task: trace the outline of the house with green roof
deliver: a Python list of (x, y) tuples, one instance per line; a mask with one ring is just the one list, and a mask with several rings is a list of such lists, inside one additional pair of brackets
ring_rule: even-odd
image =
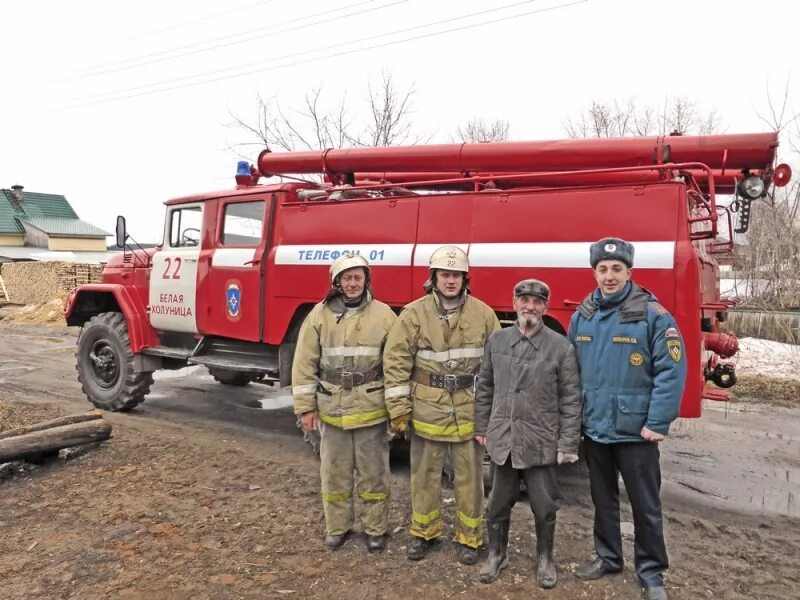
[(28, 192), (21, 185), (15, 185), (8, 189), (0, 189), (0, 246), (22, 246), (47, 249), (53, 251), (106, 252), (106, 237), (111, 234), (85, 221), (81, 220), (63, 195)]

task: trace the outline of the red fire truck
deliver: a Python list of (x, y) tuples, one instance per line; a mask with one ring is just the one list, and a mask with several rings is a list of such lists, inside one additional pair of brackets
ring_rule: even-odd
[[(702, 397), (724, 400), (736, 374), (726, 360), (736, 353), (736, 338), (718, 331), (730, 305), (719, 298), (717, 255), (731, 252), (734, 229), (746, 230), (751, 202), (765, 195), (771, 185), (786, 185), (792, 173), (784, 164), (773, 168), (778, 137), (771, 133), (411, 146), (277, 153), (262, 151), (255, 166), (240, 162), (235, 189), (167, 200), (163, 243), (154, 249), (127, 251), (107, 263), (102, 283), (81, 286), (72, 291), (65, 308), (67, 324), (83, 327), (76, 350), (78, 376), (89, 402), (102, 409), (128, 411), (146, 398), (156, 370), (203, 364), (222, 383), (240, 386), (257, 379), (289, 385), (294, 345), (302, 320), (328, 289), (328, 265), (343, 253), (359, 253), (372, 264), (375, 296), (398, 309), (421, 294), (431, 252), (443, 244), (459, 245), (470, 254), (472, 293), (492, 306), (505, 323), (513, 321), (511, 286), (520, 279), (536, 276), (553, 287), (547, 325), (563, 333), (574, 309), (595, 284), (588, 266), (589, 244), (604, 236), (619, 236), (635, 244), (635, 278), (675, 315), (684, 337), (690, 369), (681, 410), (682, 417), (699, 417)], [(260, 178), (283, 175), (290, 183), (259, 184)], [(118, 244), (126, 243), (125, 221), (118, 219)], [(724, 207), (717, 199), (721, 193), (736, 199)]]

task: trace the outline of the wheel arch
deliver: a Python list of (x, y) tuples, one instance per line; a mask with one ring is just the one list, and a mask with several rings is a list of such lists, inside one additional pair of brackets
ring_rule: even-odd
[(159, 341), (154, 329), (150, 325), (147, 315), (146, 308), (137, 295), (131, 294), (129, 289), (123, 286), (115, 284), (88, 284), (74, 289), (66, 301), (64, 312), (67, 325), (74, 326), (82, 326), (95, 315), (106, 312), (118, 312), (122, 314), (127, 324), (131, 350), (135, 353), (140, 353), (143, 348), (158, 345)]

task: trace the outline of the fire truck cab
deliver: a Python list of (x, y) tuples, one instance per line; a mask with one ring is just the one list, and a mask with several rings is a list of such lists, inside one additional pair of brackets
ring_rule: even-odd
[[(262, 152), (255, 166), (240, 163), (235, 189), (167, 200), (163, 242), (158, 248), (130, 250), (108, 262), (101, 283), (79, 286), (67, 298), (66, 323), (83, 327), (78, 343), (76, 371), (89, 402), (106, 410), (130, 410), (146, 398), (156, 370), (203, 364), (223, 384), (242, 385), (257, 380), (289, 385), (294, 345), (302, 320), (328, 289), (328, 266), (343, 253), (358, 253), (372, 264), (375, 296), (397, 309), (421, 295), (431, 253), (442, 244), (458, 245), (469, 253), (472, 293), (495, 308), (502, 322), (513, 322), (512, 291), (515, 281), (532, 276), (546, 281), (552, 289), (547, 325), (563, 334), (577, 305), (595, 287), (588, 263), (590, 243), (608, 235), (622, 237), (635, 245), (634, 279), (652, 292), (678, 320), (690, 369), (680, 415), (699, 417), (702, 398), (727, 399), (725, 390), (705, 384), (711, 380), (724, 387), (736, 380), (729, 358), (736, 352), (735, 338), (718, 332), (729, 305), (719, 298), (717, 254), (731, 252), (735, 215), (715, 200), (720, 193), (735, 195), (741, 208), (765, 194), (769, 184), (785, 185), (791, 174), (784, 165), (773, 168), (777, 139), (775, 134), (688, 136), (441, 145), (283, 153)], [(261, 185), (261, 176), (315, 174), (323, 183), (311, 180)], [(128, 237), (121, 217), (117, 234), (121, 246)], [(743, 208), (738, 215), (738, 228), (747, 227)]]

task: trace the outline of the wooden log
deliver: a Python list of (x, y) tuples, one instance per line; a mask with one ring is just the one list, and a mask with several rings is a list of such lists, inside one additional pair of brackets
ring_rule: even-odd
[(39, 454), (56, 451), (60, 449), (98, 441), (109, 438), (112, 428), (110, 424), (101, 419), (95, 419), (90, 421), (70, 424), (7, 438), (0, 440), (0, 463), (18, 459), (34, 454)]
[(86, 413), (61, 417), (27, 426), (14, 429), (3, 432), (0, 432), (0, 440), (7, 438), (65, 425), (89, 421), (102, 418), (102, 414), (98, 411), (91, 411)]

